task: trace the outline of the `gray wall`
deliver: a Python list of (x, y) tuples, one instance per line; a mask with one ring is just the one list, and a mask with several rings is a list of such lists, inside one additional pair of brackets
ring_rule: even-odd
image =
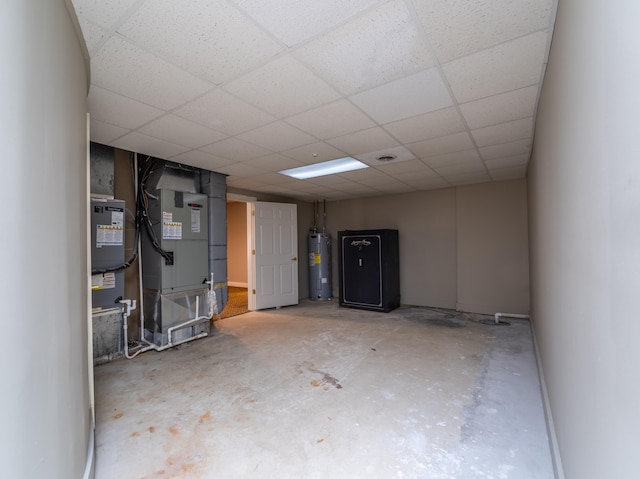
[(88, 193), (86, 119), (87, 72), (81, 45), (63, 0), (3, 0), (0, 18), (0, 57), (2, 61), (0, 80), (0, 130), (3, 136), (3, 183), (0, 193), (3, 210), (2, 261), (0, 298), (4, 339), (0, 354), (0, 375), (2, 382), (0, 409), (3, 413), (0, 435), (0, 461), (3, 477), (40, 479), (45, 477), (82, 478), (93, 432), (91, 423), (88, 342), (88, 281), (87, 236)]
[(336, 296), (338, 292), (337, 231), (344, 230), (390, 228), (399, 230), (401, 299), (404, 304), (449, 308), (491, 314), (496, 312), (527, 313), (529, 309), (528, 282), (528, 255), (526, 189), (526, 180), (514, 180), (430, 191), (327, 203), (327, 231), (333, 237), (333, 289)]
[(640, 442), (640, 355), (637, 348), (640, 329), (636, 301), (640, 287), (640, 119), (638, 115), (640, 66), (638, 62), (640, 3), (631, 0), (611, 3), (605, 0), (561, 0), (559, 4), (554, 37), (537, 117), (534, 153), (529, 170), (532, 313), (533, 321), (565, 476), (570, 479), (638, 478)]

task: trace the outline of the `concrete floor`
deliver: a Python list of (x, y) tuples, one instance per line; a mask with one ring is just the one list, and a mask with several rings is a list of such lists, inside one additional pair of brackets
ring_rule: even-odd
[(216, 322), (213, 336), (162, 353), (147, 352), (132, 360), (120, 360), (96, 367), (97, 446), (96, 479), (153, 478), (443, 478), (552, 479), (553, 473), (529, 322), (515, 319), (510, 326), (491, 326), (479, 321), (490, 317), (405, 306), (388, 314), (337, 307), (337, 301), (321, 302), (304, 301), (298, 306), (245, 314)]

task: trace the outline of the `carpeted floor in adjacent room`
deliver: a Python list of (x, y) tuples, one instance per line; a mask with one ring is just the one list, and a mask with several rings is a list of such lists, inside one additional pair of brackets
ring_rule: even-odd
[(234, 287), (228, 286), (228, 301), (224, 308), (220, 314), (220, 319), (228, 318), (234, 316), (246, 313), (248, 312), (248, 288)]

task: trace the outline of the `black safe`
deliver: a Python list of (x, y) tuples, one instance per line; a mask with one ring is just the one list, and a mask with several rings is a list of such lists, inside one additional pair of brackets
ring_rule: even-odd
[(338, 231), (339, 261), (339, 306), (379, 311), (388, 312), (400, 306), (399, 255), (399, 248), (398, 231), (391, 229), (381, 229), (377, 230)]

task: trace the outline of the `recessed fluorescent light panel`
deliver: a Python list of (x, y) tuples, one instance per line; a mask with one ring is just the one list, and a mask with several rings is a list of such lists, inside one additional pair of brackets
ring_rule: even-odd
[(345, 172), (365, 168), (369, 166), (351, 157), (345, 157), (337, 159), (315, 164), (305, 166), (281, 171), (278, 173), (298, 179), (306, 179)]

